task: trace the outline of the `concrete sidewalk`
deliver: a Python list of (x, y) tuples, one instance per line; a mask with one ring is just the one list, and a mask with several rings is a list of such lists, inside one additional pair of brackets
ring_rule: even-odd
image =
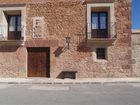
[(1, 83), (6, 84), (93, 84), (102, 83), (100, 84), (105, 83), (140, 83), (140, 78), (93, 78), (79, 79), (73, 80), (75, 79), (61, 79), (45, 78), (0, 78), (0, 83), (3, 84)]

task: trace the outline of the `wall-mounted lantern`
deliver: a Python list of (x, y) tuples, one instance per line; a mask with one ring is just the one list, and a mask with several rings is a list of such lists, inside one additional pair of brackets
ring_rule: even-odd
[(65, 37), (67, 45), (68, 50), (69, 48), (71, 39), (72, 38), (68, 36), (66, 37)]

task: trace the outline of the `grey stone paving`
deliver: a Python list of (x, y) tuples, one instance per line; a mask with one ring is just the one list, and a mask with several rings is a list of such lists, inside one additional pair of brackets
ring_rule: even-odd
[(19, 84), (0, 84), (0, 105), (140, 105), (140, 84), (138, 83), (132, 83), (126, 84), (120, 83), (122, 84), (116, 83), (118, 84), (73, 84), (75, 85), (69, 84), (55, 84), (51, 85), (31, 84), (27, 85)]
[(33, 86), (30, 88), (28, 89), (38, 90), (42, 90), (55, 91), (60, 91), (65, 90), (63, 91), (68, 90), (69, 90), (69, 87), (67, 86)]

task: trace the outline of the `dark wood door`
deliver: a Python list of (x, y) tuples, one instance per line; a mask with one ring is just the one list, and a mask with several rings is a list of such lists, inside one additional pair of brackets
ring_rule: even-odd
[(50, 77), (50, 52), (49, 48), (28, 48), (28, 77)]

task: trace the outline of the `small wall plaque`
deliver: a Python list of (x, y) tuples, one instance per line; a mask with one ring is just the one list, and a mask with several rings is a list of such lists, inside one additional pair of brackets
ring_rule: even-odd
[(43, 28), (44, 24), (43, 26), (44, 22), (44, 17), (34, 17), (33, 20), (33, 38), (42, 38), (43, 36)]

